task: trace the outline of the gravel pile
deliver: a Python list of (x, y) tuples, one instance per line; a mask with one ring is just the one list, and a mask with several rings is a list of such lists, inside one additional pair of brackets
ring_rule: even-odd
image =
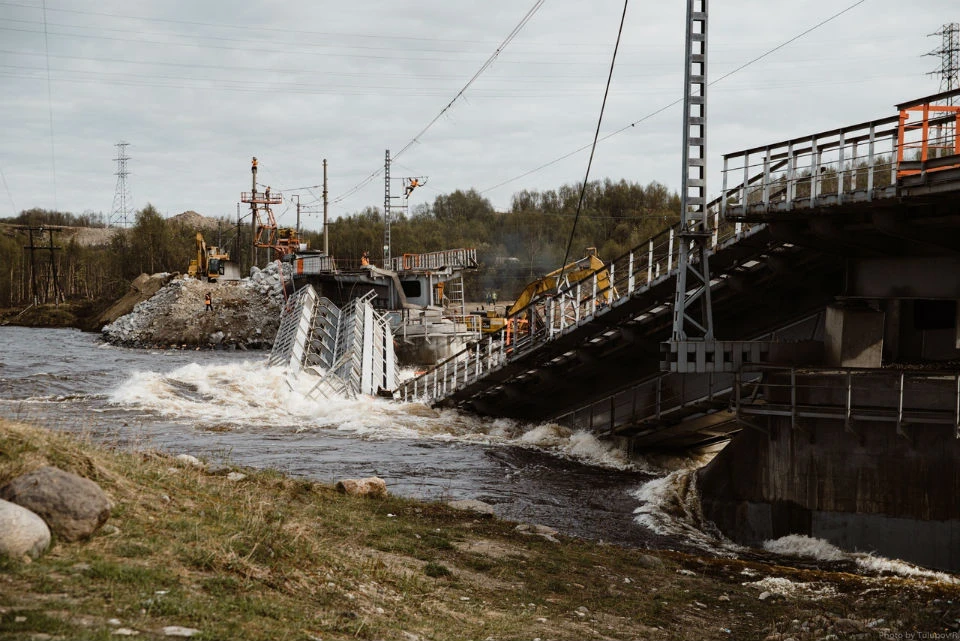
[[(151, 348), (215, 347), (264, 349), (272, 346), (279, 322), (279, 315), (283, 302), (283, 283), (289, 279), (289, 265), (284, 264), (284, 278), (276, 262), (263, 269), (253, 268), (250, 277), (237, 282), (209, 283), (184, 276), (171, 281), (148, 299), (137, 304), (130, 313), (103, 327), (102, 333), (107, 342), (128, 347)], [(206, 293), (210, 293), (213, 305), (212, 311), (206, 310), (204, 300)]]

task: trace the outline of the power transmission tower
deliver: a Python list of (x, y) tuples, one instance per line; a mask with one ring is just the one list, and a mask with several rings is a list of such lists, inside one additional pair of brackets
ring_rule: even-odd
[(126, 149), (129, 143), (122, 141), (114, 145), (117, 149), (117, 155), (114, 159), (117, 163), (117, 169), (115, 173), (117, 180), (111, 213), (108, 223), (108, 227), (120, 226), (129, 227), (129, 205), (131, 200), (127, 181), (128, 171), (127, 162), (131, 159), (126, 153)]
[[(941, 29), (929, 36), (940, 36), (942, 40), (940, 47), (926, 54), (939, 57), (941, 61), (939, 69), (928, 74), (940, 77), (940, 93), (960, 88), (960, 23), (949, 23), (943, 25)], [(947, 100), (950, 105), (954, 104), (954, 97)]]

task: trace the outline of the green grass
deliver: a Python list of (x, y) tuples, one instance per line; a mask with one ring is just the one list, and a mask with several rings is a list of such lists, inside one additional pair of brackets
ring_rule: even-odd
[[(924, 604), (936, 597), (960, 603), (960, 589), (894, 581), (889, 589), (855, 601), (759, 602), (755, 590), (742, 586), (741, 568), (749, 566), (762, 574), (833, 582), (846, 593), (862, 592), (868, 584), (858, 577), (659, 552), (664, 568), (645, 569), (640, 557), (650, 552), (563, 538), (559, 544), (515, 532), (513, 523), (395, 497), (373, 500), (343, 496), (328, 486), (267, 471), (244, 470), (249, 476), (239, 484), (189, 467), (169, 472), (177, 463), (159, 453), (117, 453), (47, 431), (0, 421), (0, 483), (48, 462), (98, 481), (116, 505), (108, 524), (118, 529), (78, 543), (60, 543), (33, 564), (0, 559), (0, 640), (29, 638), (38, 633), (65, 639), (112, 639), (110, 618), (140, 632), (140, 639), (157, 638), (164, 625), (179, 625), (201, 629), (200, 639), (404, 639), (404, 632), (439, 641), (458, 639), (711, 638), (763, 638), (782, 621), (824, 611), (834, 616), (875, 615), (926, 630)], [(755, 613), (752, 618), (723, 615), (734, 603)], [(730, 594), (731, 603), (718, 608), (719, 595)], [(696, 578), (676, 573), (684, 567), (697, 571)], [(574, 611), (583, 605), (591, 614), (580, 618)], [(706, 610), (692, 606), (695, 600), (711, 606)], [(720, 626), (734, 631), (718, 637)]]

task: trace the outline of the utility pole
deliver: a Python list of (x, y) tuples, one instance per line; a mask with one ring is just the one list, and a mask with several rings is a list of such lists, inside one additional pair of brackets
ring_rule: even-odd
[(718, 344), (714, 336), (711, 300), (708, 242), (712, 235), (706, 196), (707, 92), (707, 32), (708, 0), (687, 0), (684, 96), (683, 109), (683, 162), (681, 196), (681, 217), (677, 234), (678, 254), (672, 333), (669, 341), (661, 346), (666, 359), (660, 363), (662, 368), (679, 373), (715, 371), (717, 367), (723, 368), (723, 358), (718, 366), (715, 357)]
[[(36, 250), (48, 250), (49, 254), (54, 298), (55, 303), (58, 307), (60, 302), (65, 302), (65, 296), (59, 283), (59, 279), (55, 256), (55, 252), (63, 248), (54, 245), (54, 234), (57, 230), (52, 228), (36, 227), (14, 226), (14, 229), (25, 230), (28, 234), (29, 244), (23, 248), (29, 250), (32, 296), (34, 305), (38, 305), (40, 301), (40, 289), (37, 277)], [(46, 246), (37, 243), (43, 243), (43, 233), (49, 233), (49, 242)], [(47, 290), (45, 287), (43, 297), (45, 303), (47, 296)], [(34, 233), (40, 234), (40, 238), (36, 240)]]
[(116, 173), (117, 181), (111, 214), (108, 220), (108, 227), (121, 226), (125, 228), (129, 226), (129, 213), (130, 195), (127, 180), (128, 173), (127, 162), (132, 159), (125, 153), (129, 143), (122, 141), (114, 145), (117, 149), (117, 157), (113, 159), (118, 163)]
[(65, 297), (59, 283), (56, 261), (55, 260), (55, 251), (61, 249), (54, 246), (54, 236), (55, 230), (51, 228), (48, 229), (49, 237), (49, 251), (51, 268), (53, 280), (54, 296), (56, 306), (58, 307), (61, 301), (65, 303)]
[(329, 243), (328, 210), (328, 195), (327, 172), (327, 160), (323, 159), (323, 189), (322, 193), (323, 201), (323, 225), (324, 247), (324, 255), (329, 257)]
[(257, 200), (257, 179), (258, 163), (256, 157), (252, 157), (251, 166), (252, 177), (251, 194), (252, 196), (250, 204), (251, 212), (251, 237), (253, 240), (253, 250), (252, 248), (253, 260), (252, 265), (258, 265), (258, 247), (256, 246), (257, 230), (257, 205), (255, 201)]
[(30, 227), (32, 228), (28, 228), (29, 245), (28, 247), (30, 254), (31, 278), (33, 305), (39, 304), (38, 288), (36, 274), (36, 267), (34, 251), (36, 248), (34, 244), (34, 238), (33, 233), (36, 228)]
[(241, 242), (241, 228), (240, 205), (238, 201), (237, 206), (237, 218), (235, 240), (235, 260), (238, 266), (242, 267)]
[(391, 241), (390, 231), (391, 221), (391, 206), (390, 183), (390, 152), (387, 148), (385, 155), (385, 188), (384, 211), (385, 224), (383, 250), (383, 265), (384, 269), (390, 269), (391, 255), (390, 257)]
[(296, 198), (296, 226), (295, 233), (296, 231), (296, 236), (299, 240), (300, 230), (301, 206), (300, 201), (300, 194), (294, 194), (293, 197)]

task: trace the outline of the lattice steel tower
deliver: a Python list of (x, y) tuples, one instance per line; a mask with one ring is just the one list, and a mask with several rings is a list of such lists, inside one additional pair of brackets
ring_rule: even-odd
[(129, 143), (122, 141), (114, 145), (117, 149), (117, 155), (114, 159), (117, 163), (117, 169), (115, 173), (117, 180), (111, 213), (108, 222), (108, 227), (120, 226), (129, 227), (129, 205), (131, 200), (127, 181), (128, 171), (127, 162), (131, 159), (126, 153), (126, 149)]
[[(940, 57), (941, 63), (939, 69), (929, 73), (940, 77), (940, 93), (960, 88), (960, 23), (949, 23), (942, 26), (941, 30), (929, 36), (940, 36), (942, 40), (941, 46), (927, 55)], [(955, 97), (948, 100), (948, 104), (954, 104)]]

